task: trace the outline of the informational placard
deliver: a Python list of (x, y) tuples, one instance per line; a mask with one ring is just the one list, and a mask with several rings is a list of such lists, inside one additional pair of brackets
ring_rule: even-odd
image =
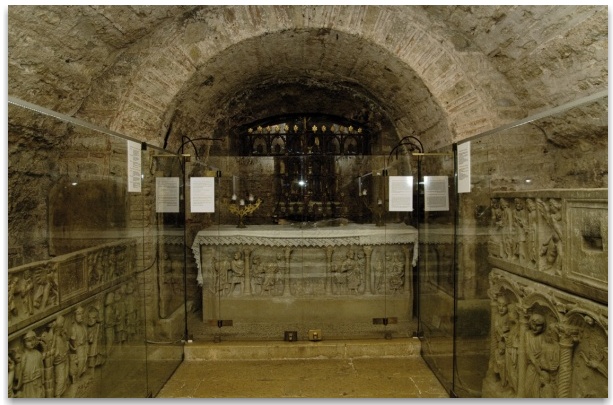
[(142, 175), (141, 170), (141, 144), (137, 142), (127, 140), (127, 160), (128, 192), (141, 192)]
[(413, 211), (413, 176), (389, 176), (389, 211)]
[(469, 193), (471, 190), (471, 157), (470, 159), (471, 148), (470, 141), (463, 143), (458, 145), (457, 151), (458, 161), (458, 193)]
[(448, 177), (446, 176), (424, 176), (424, 192), (425, 196), (424, 211), (449, 211)]
[(179, 177), (156, 177), (156, 212), (161, 213), (180, 213), (179, 198)]
[(215, 188), (214, 183), (214, 177), (190, 177), (190, 209), (192, 213), (211, 213), (215, 212), (214, 195)]

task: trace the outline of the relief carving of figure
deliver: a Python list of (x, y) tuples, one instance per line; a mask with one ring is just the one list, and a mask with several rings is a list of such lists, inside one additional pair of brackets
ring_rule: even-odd
[(512, 306), (505, 296), (501, 295), (496, 299), (498, 312), (494, 322), (494, 332), (497, 344), (493, 368), (494, 372), (498, 375), (499, 381), (503, 390), (513, 392), (507, 396), (513, 396), (517, 390), (517, 371), (518, 349), (519, 342), (518, 335), (518, 326), (516, 321), (512, 316)]
[(13, 388), (20, 393), (16, 395), (21, 398), (44, 398), (45, 395), (44, 390), (43, 369), (44, 371), (43, 358), (43, 354), (37, 348), (40, 344), (39, 338), (34, 331), (30, 330), (23, 336), (23, 343), (24, 347), (18, 367), (16, 367), (16, 379), (17, 383)]
[(346, 258), (342, 265), (341, 271), (346, 279), (347, 293), (357, 294), (361, 285), (362, 281), (362, 277), (361, 270), (355, 257), (355, 252), (351, 248), (347, 254)]
[(8, 388), (8, 398), (14, 398), (15, 396), (13, 385), (14, 385), (15, 373), (15, 362), (12, 357), (10, 352), (9, 350), (8, 361), (8, 372), (7, 376)]
[(551, 198), (546, 205), (542, 200), (536, 200), (541, 214), (550, 228), (550, 233), (546, 241), (541, 245), (540, 256), (545, 257), (545, 271), (552, 271), (558, 274), (560, 273), (560, 269), (562, 253), (562, 220), (561, 205), (560, 201)]
[(515, 234), (516, 239), (515, 244), (514, 255), (518, 258), (520, 262), (524, 263), (527, 257), (526, 250), (526, 242), (528, 239), (528, 222), (523, 199), (518, 198), (514, 198), (515, 211), (513, 216), (514, 226), (516, 231)]
[(35, 274), (36, 288), (33, 298), (33, 304), (36, 309), (44, 309), (50, 303), (55, 305), (58, 295), (58, 286), (56, 280), (56, 271), (54, 267), (51, 263), (47, 263), (43, 268), (38, 270)]
[(47, 324), (47, 329), (42, 333), (40, 338), (43, 351), (44, 377), (44, 381), (45, 397), (50, 398), (54, 397), (54, 369), (53, 365), (55, 356), (55, 326), (56, 322), (55, 320)]
[(34, 284), (32, 275), (31, 270), (27, 269), (29, 270), (24, 271), (23, 275), (23, 279), (21, 281), (21, 287), (19, 288), (22, 297), (26, 305), (26, 310), (29, 315), (32, 315), (34, 312), (34, 307), (33, 294)]
[(262, 284), (262, 291), (269, 294), (274, 294), (276, 290), (276, 287), (278, 284), (282, 275), (282, 269), (279, 264), (283, 262), (283, 258), (281, 254), (278, 254), (275, 262), (267, 265), (264, 272), (264, 276)]
[[(375, 293), (382, 293), (385, 287), (385, 265), (382, 260), (375, 263), (375, 276), (374, 289)], [(387, 253), (385, 256), (385, 263), (391, 263), (391, 254)]]
[[(21, 397), (21, 380), (20, 382), (21, 374), (22, 362), (23, 350), (19, 347), (16, 347), (9, 349), (8, 353), (9, 363), (9, 379), (8, 383), (9, 389), (9, 398), (17, 398)], [(11, 374), (11, 364), (13, 369)]]
[(501, 197), (500, 202), (500, 207), (502, 214), (502, 238), (503, 254), (502, 258), (510, 259), (513, 257), (514, 249), (514, 243), (515, 239), (514, 234), (513, 211), (509, 206), (509, 204), (507, 200)]
[(504, 257), (503, 252), (503, 242), (502, 238), (503, 228), (503, 213), (500, 207), (500, 199), (491, 199), (492, 231), (491, 239), (492, 243), (492, 251), (490, 252), (493, 256), (500, 257)]
[(60, 314), (53, 323), (53, 332), (52, 336), (53, 342), (50, 344), (53, 349), (52, 362), (54, 379), (53, 396), (59, 398), (67, 389), (69, 374), (69, 352), (70, 350), (68, 333), (65, 326), (65, 318)]
[(556, 397), (557, 389), (557, 373), (559, 366), (559, 348), (558, 344), (546, 331), (547, 327), (545, 317), (539, 314), (532, 314), (529, 320), (529, 330), (525, 337), (525, 346), (527, 366), (525, 376), (525, 397), (530, 398), (552, 398)]
[(260, 256), (254, 256), (252, 259), (252, 263), (250, 269), (251, 269), (252, 283), (251, 281), (252, 294), (257, 295), (261, 295), (263, 291), (263, 285), (266, 271), (264, 267), (261, 262)]
[(119, 289), (115, 290), (115, 305), (114, 303), (116, 317), (115, 322), (115, 343), (122, 344), (126, 341), (127, 337), (126, 328), (126, 309), (124, 297), (126, 286), (124, 283)]
[(103, 274), (102, 265), (101, 251), (97, 251), (92, 253), (88, 256), (89, 272), (89, 284), (93, 286), (97, 284), (102, 281)]
[(74, 321), (71, 327), (69, 340), (70, 356), (70, 368), (69, 373), (72, 383), (75, 383), (83, 375), (87, 368), (87, 357), (88, 353), (87, 336), (87, 329), (83, 322), (84, 320), (84, 311), (82, 307), (77, 307), (74, 314)]
[(115, 339), (115, 327), (116, 319), (115, 306), (114, 304), (115, 300), (113, 292), (109, 292), (105, 297), (104, 319), (105, 341), (105, 351), (107, 356), (110, 356), (113, 346)]
[(8, 312), (9, 318), (13, 316), (18, 316), (18, 310), (16, 306), (15, 300), (15, 296), (18, 292), (18, 277), (9, 273), (8, 278)]
[(235, 251), (234, 258), (231, 263), (231, 266), (227, 273), (228, 284), (229, 284), (227, 295), (233, 295), (237, 284), (239, 287), (239, 294), (242, 295), (243, 293), (244, 279), (244, 261), (241, 257), (240, 251)]
[(538, 258), (538, 237), (537, 228), (538, 224), (537, 211), (537, 207), (535, 201), (532, 199), (526, 199), (527, 217), (527, 238), (526, 245), (527, 257), (529, 261), (532, 265), (536, 265)]
[(390, 290), (394, 293), (397, 293), (403, 290), (402, 289), (404, 284), (404, 264), (399, 258), (397, 252), (392, 256), (392, 260), (389, 264), (389, 276), (388, 280)]
[(209, 291), (214, 294), (221, 294), (224, 290), (226, 286), (227, 269), (229, 269), (229, 264), (225, 261), (214, 257), (212, 260), (211, 270), (211, 277), (209, 286)]
[(99, 313), (98, 309), (94, 307), (90, 307), (87, 313), (87, 337), (88, 347), (87, 364), (89, 368), (93, 368), (104, 363), (104, 357), (101, 350), (100, 340), (101, 336), (100, 332), (101, 326), (99, 319)]

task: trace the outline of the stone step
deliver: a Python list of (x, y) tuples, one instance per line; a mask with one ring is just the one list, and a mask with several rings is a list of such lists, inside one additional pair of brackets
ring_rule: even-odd
[(283, 341), (230, 341), (217, 343), (213, 342), (194, 342), (186, 344), (184, 350), (186, 361), (211, 360), (272, 360), (295, 359), (336, 359), (402, 357), (420, 356), (421, 342), (416, 338), (397, 338), (395, 339), (342, 340), (302, 341), (287, 342)]

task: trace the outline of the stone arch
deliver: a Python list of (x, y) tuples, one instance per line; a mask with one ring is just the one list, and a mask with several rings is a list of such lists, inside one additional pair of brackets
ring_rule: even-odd
[[(432, 133), (446, 132), (440, 140), (432, 142), (433, 146), (447, 144), (495, 127), (505, 120), (496, 105), (495, 97), (515, 100), (512, 90), (478, 52), (459, 51), (449, 40), (444, 40), (423, 11), (395, 6), (229, 6), (197, 9), (165, 32), (164, 39), (160, 34), (138, 49), (132, 50), (130, 63), (138, 65), (125, 81), (120, 95), (112, 95), (114, 103), (106, 114), (109, 126), (114, 130), (158, 144), (168, 130), (169, 118), (175, 109), (178, 95), (185, 91), (184, 86), (199, 77), (199, 84), (207, 90), (209, 76), (199, 70), (226, 52), (231, 52), (232, 46), (252, 38), (277, 33), (289, 33), (293, 30), (308, 30), (324, 36), (336, 33), (357, 36), (386, 55), (401, 62), (406, 70), (414, 73), (440, 109), (446, 121), (445, 128), (433, 126)], [(97, 95), (85, 103), (80, 114), (94, 116), (104, 102), (109, 100), (102, 85), (117, 78), (112, 68), (107, 75), (101, 79)], [(400, 134), (409, 130), (412, 124), (410, 117), (398, 115), (393, 121)], [(493, 80), (497, 85), (496, 97), (483, 87), (484, 81), (491, 85)], [(517, 112), (520, 107), (512, 107)]]

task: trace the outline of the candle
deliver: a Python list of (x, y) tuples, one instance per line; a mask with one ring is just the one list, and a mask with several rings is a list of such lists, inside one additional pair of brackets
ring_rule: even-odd
[(240, 206), (244, 206), (245, 204), (245, 200), (243, 199), (241, 199), (239, 204)]
[(232, 194), (232, 197), (231, 198), (234, 203), (237, 199), (237, 195), (236, 194)]
[(358, 177), (359, 194), (360, 196), (362, 193), (362, 183), (361, 176)]
[(249, 202), (253, 202), (254, 201), (254, 197), (253, 194), (250, 193), (248, 198), (249, 200)]
[[(236, 194), (236, 176), (233, 175), (232, 178), (232, 191), (234, 197)], [(233, 198), (234, 200), (237, 198)]]
[(377, 201), (378, 205), (382, 205), (382, 200), (380, 199), (378, 199), (378, 203)]
[(367, 194), (367, 189), (364, 189), (362, 193), (362, 195), (366, 196)]

